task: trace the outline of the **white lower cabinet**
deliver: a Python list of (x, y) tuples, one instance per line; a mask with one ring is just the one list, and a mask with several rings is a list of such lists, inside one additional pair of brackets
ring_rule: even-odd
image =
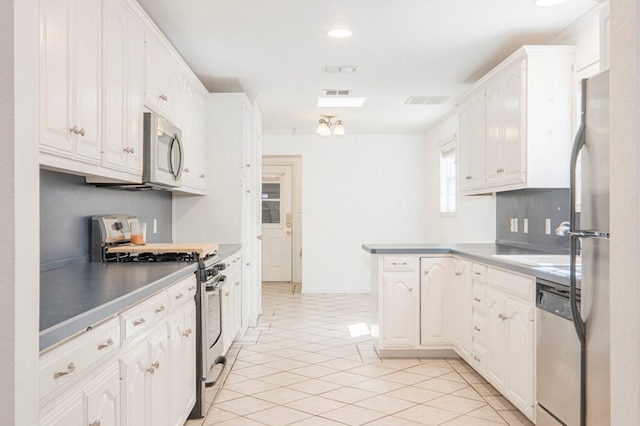
[(40, 424), (46, 426), (69, 426), (73, 425), (106, 426), (115, 426), (120, 425), (120, 376), (117, 362), (113, 361), (99, 370), (96, 374), (91, 374), (83, 380), (76, 384), (69, 390), (42, 407), (40, 411), (41, 415)]
[(242, 265), (240, 252), (223, 260), (227, 268), (222, 273), (227, 277), (226, 282), (222, 289), (222, 297), (221, 306), (222, 324), (223, 354), (226, 354), (241, 329), (242, 313)]
[(170, 425), (182, 426), (195, 402), (196, 395), (195, 360), (196, 343), (195, 322), (195, 305), (188, 304), (170, 316), (167, 321), (170, 328), (170, 347), (171, 395), (169, 400), (171, 411), (167, 416)]
[[(530, 281), (530, 288), (533, 289), (534, 283), (531, 278), (496, 270), (489, 268), (488, 275), (486, 341), (486, 377), (490, 383), (514, 404), (518, 408), (529, 417), (533, 419), (535, 404), (535, 348), (534, 344), (535, 334), (534, 311), (533, 298), (526, 298), (510, 290), (505, 290), (509, 285), (508, 279), (512, 278), (515, 284)], [(499, 278), (495, 282), (491, 279), (493, 270)]]
[(191, 275), (103, 323), (40, 356), (40, 424), (66, 426), (100, 426), (117, 425), (144, 426), (183, 425), (195, 402), (196, 392), (195, 292), (196, 288), (195, 275)]
[(461, 258), (453, 258), (454, 272), (453, 283), (454, 289), (454, 297), (452, 303), (452, 313), (451, 320), (452, 322), (453, 342), (461, 357), (469, 362), (471, 354), (472, 338), (472, 262)]
[(382, 293), (381, 343), (383, 348), (399, 348), (412, 349), (419, 346), (420, 300), (419, 257), (401, 257), (385, 256), (381, 265)]
[(421, 258), (420, 291), (420, 342), (422, 346), (450, 344), (451, 339), (449, 329), (447, 309), (452, 294), (450, 263), (450, 258), (440, 257), (435, 258)]

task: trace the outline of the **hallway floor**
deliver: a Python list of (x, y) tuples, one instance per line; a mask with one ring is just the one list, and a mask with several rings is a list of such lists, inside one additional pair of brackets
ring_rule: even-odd
[(367, 331), (370, 320), (370, 296), (343, 294), (303, 295), (291, 283), (263, 285), (263, 314), (257, 327), (248, 331), (241, 341), (235, 342), (228, 355), (231, 369), (206, 418), (202, 421), (188, 421), (186, 426), (235, 425), (432, 425), (463, 426), (528, 425), (532, 424), (489, 384), (461, 359), (379, 359)]

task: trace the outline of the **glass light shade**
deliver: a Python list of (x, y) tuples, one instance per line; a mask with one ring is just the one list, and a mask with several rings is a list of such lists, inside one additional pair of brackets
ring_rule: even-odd
[(335, 124), (334, 131), (334, 135), (343, 136), (345, 133), (344, 125), (342, 121), (340, 120), (338, 120)]

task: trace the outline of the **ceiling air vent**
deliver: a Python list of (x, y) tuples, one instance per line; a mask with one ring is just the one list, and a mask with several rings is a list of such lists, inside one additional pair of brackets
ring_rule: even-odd
[(356, 72), (357, 68), (357, 66), (353, 65), (344, 65), (342, 66), (324, 66), (322, 67), (322, 71), (326, 73), (334, 73), (351, 74)]
[(322, 95), (325, 96), (347, 96), (350, 94), (350, 90), (342, 89), (323, 89), (322, 91)]
[(410, 96), (405, 102), (405, 104), (410, 105), (440, 105), (446, 102), (450, 98), (446, 96)]

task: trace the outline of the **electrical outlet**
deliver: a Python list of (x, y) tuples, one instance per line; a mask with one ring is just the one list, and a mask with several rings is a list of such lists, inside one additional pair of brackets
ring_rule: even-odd
[(524, 218), (523, 221), (523, 233), (528, 233), (528, 218)]
[(157, 232), (157, 219), (154, 218), (153, 221), (153, 233), (156, 234)]
[(513, 232), (517, 233), (518, 231), (519, 233), (519, 220), (518, 218), (514, 218), (514, 228)]
[(551, 222), (550, 218), (546, 218), (545, 221), (545, 234), (550, 235), (551, 233)]
[(514, 232), (514, 218), (510, 218), (510, 232)]

